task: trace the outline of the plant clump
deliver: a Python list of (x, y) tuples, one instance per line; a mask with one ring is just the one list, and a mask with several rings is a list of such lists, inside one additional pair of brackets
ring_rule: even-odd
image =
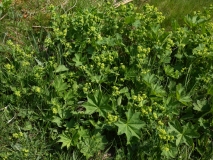
[[(38, 108), (45, 111), (41, 117), (36, 120), (42, 123), (49, 122), (51, 126), (49, 134), (53, 141), (61, 144), (61, 148), (66, 148), (70, 150), (78, 150), (87, 160), (108, 149), (115, 150), (114, 158), (121, 156), (121, 152), (115, 152), (123, 148), (125, 157), (140, 159), (156, 158), (165, 159), (176, 159), (184, 153), (190, 152), (189, 157), (193, 159), (205, 157), (209, 159), (212, 152), (211, 142), (212, 138), (212, 100), (213, 90), (212, 86), (213, 76), (213, 43), (212, 39), (213, 29), (208, 13), (196, 13), (192, 16), (187, 16), (183, 27), (174, 22), (173, 31), (167, 31), (160, 26), (165, 18), (155, 7), (146, 4), (139, 13), (137, 7), (132, 4), (122, 5), (115, 9), (110, 3), (99, 7), (69, 13), (57, 14), (57, 8), (53, 5), (49, 7), (51, 14), (51, 28), (44, 39), (43, 46), (45, 51), (38, 53), (29, 46), (22, 47), (10, 41), (7, 42), (9, 55), (1, 60), (0, 83), (2, 87), (0, 88), (2, 105), (9, 105), (28, 106), (33, 109)], [(24, 148), (23, 152), (28, 156), (28, 150)], [(15, 133), (12, 137), (16, 138), (20, 135)], [(212, 11), (212, 6), (208, 11)]]

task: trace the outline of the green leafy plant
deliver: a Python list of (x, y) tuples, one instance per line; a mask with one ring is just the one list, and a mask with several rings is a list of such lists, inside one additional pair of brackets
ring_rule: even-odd
[(130, 111), (129, 109), (127, 113), (126, 112), (127, 119), (126, 123), (124, 120), (124, 122), (120, 120), (114, 124), (117, 126), (118, 126), (118, 135), (123, 134), (125, 134), (127, 137), (127, 143), (130, 143), (130, 139), (134, 136), (140, 139), (140, 129), (144, 127), (146, 125), (143, 123), (144, 122), (140, 120), (139, 115), (140, 117), (140, 112), (132, 113), (131, 109)]
[[(186, 26), (175, 25), (172, 31), (166, 31), (161, 25), (165, 17), (154, 7), (147, 4), (138, 13), (138, 8), (132, 4), (122, 5), (116, 8), (111, 3), (107, 3), (102, 6), (71, 12), (57, 13), (58, 8), (52, 5), (49, 7), (51, 15), (51, 29), (44, 35), (42, 47), (46, 50), (41, 52), (30, 46), (21, 46), (10, 41), (7, 42), (7, 51), (1, 59), (0, 82), (1, 86), (0, 91), (1, 108), (9, 104), (23, 107), (18, 116), (25, 120), (28, 114), (23, 111), (29, 108), (35, 112), (30, 114), (34, 117), (34, 124), (48, 124), (49, 132), (45, 136), (51, 138), (54, 144), (60, 144), (59, 150), (67, 149), (73, 153), (79, 153), (87, 159), (95, 158), (107, 152), (117, 159), (124, 157), (128, 159), (176, 159), (180, 157), (190, 159), (206, 159), (211, 158), (213, 148), (210, 144), (212, 140), (212, 89), (211, 85), (213, 79), (212, 52), (213, 46), (212, 37), (213, 29), (208, 12), (195, 14), (185, 18)], [(24, 124), (22, 128), (26, 132), (32, 130), (32, 122)], [(212, 12), (212, 6), (207, 10)]]

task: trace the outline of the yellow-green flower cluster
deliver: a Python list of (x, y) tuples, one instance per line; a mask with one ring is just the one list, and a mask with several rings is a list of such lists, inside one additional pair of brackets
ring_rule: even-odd
[(156, 121), (158, 118), (158, 116), (156, 112), (153, 112), (153, 117)]
[(13, 47), (11, 48), (15, 48), (15, 44), (12, 44), (14, 43), (10, 40), (8, 40), (7, 43), (7, 45)]
[(41, 88), (37, 86), (32, 86), (32, 91), (36, 93), (41, 93)]
[(108, 125), (109, 124), (116, 122), (118, 120), (118, 116), (115, 116), (108, 113), (107, 117), (108, 121)]
[(50, 37), (46, 37), (45, 41), (44, 42), (44, 43), (46, 47), (50, 46), (54, 44)]
[(57, 114), (58, 112), (57, 108), (53, 107), (52, 110), (53, 114)]
[(212, 80), (212, 76), (210, 75), (206, 75), (199, 78), (199, 79), (206, 83), (210, 83)]
[(209, 22), (211, 23), (206, 24), (208, 29), (210, 33), (213, 33), (213, 22)]
[(122, 63), (120, 63), (120, 68), (123, 70), (127, 69), (126, 68), (124, 64)]
[(193, 54), (196, 55), (203, 56), (203, 57), (207, 56), (212, 52), (209, 52), (209, 50), (207, 46), (202, 44), (199, 45), (199, 46), (193, 49)]
[(142, 75), (146, 74), (150, 72), (150, 69), (142, 69), (141, 73)]
[(85, 71), (87, 68), (87, 66), (86, 65), (82, 65), (79, 67), (80, 69)]
[(21, 62), (21, 63), (23, 67), (28, 66), (30, 66), (30, 62), (29, 62), (25, 60)]
[(187, 72), (188, 69), (185, 67), (184, 66), (181, 70), (182, 73)]
[(158, 122), (159, 125), (163, 126), (164, 124), (160, 119)]
[[(58, 64), (56, 62), (56, 58), (54, 56), (50, 56), (52, 57), (49, 57), (48, 66), (53, 67), (55, 70), (58, 66)], [(41, 71), (44, 69), (39, 68), (41, 69), (37, 69)]]
[(86, 83), (83, 88), (83, 92), (85, 93), (89, 93), (88, 92), (91, 87), (91, 83)]
[[(149, 52), (150, 54), (150, 48), (145, 48), (140, 45), (137, 46), (137, 51), (140, 53), (147, 55)], [(140, 58), (140, 55), (137, 55), (138, 58)]]
[(164, 144), (166, 145), (161, 146), (161, 150), (164, 151), (168, 152), (170, 149), (170, 148), (168, 144)]
[(143, 93), (144, 94), (132, 95), (132, 97), (133, 101), (138, 102), (138, 103), (145, 100), (147, 97), (147, 95)]
[(14, 68), (14, 66), (8, 63), (4, 65), (4, 68), (8, 70), (9, 71), (13, 70)]
[(55, 35), (58, 39), (60, 36), (60, 40), (64, 35), (64, 33), (57, 27), (56, 29), (54, 26), (53, 30), (55, 34)]
[(145, 17), (145, 15), (140, 13), (136, 13), (136, 15), (135, 19), (140, 20), (144, 19)]
[(150, 48), (145, 48), (140, 45), (138, 45), (137, 48), (138, 53), (136, 57), (136, 61), (137, 60), (139, 64), (137, 65), (139, 65), (138, 68), (141, 68), (143, 63), (144, 64), (145, 64), (147, 60), (146, 59), (147, 56), (150, 52)]
[(59, 40), (64, 44), (66, 43), (66, 39), (65, 41), (66, 38), (65, 38), (67, 34), (67, 29), (69, 26), (68, 22), (69, 18), (67, 15), (68, 14), (64, 14), (60, 15), (61, 16), (57, 18), (58, 15), (55, 14), (55, 11), (52, 11), (52, 14), (55, 20), (53, 23), (53, 27), (52, 27), (54, 32), (55, 38)]
[[(163, 21), (165, 18), (160, 11), (159, 13), (158, 10), (156, 7), (148, 5), (147, 3), (144, 7), (145, 14), (149, 17), (145, 18), (146, 23), (148, 23), (152, 21), (154, 21), (155, 24), (156, 22), (159, 23), (163, 22)], [(154, 16), (154, 14), (156, 18), (152, 20), (150, 17)]]
[(153, 105), (153, 109), (154, 108), (157, 110), (165, 111), (166, 110), (165, 106), (156, 102), (153, 102), (152, 107)]
[(143, 107), (145, 106), (143, 106), (142, 110), (141, 108), (142, 115), (146, 115), (147, 116), (151, 114), (152, 114), (152, 107), (150, 106)]
[(165, 129), (159, 127), (157, 128), (158, 132), (159, 138), (166, 141), (170, 141), (174, 140), (174, 136), (170, 136), (166, 131)]
[(13, 138), (17, 139), (23, 137), (23, 133), (21, 132), (17, 133), (13, 133), (12, 136)]
[(21, 97), (21, 92), (16, 90), (15, 89), (14, 93), (17, 97)]
[(27, 157), (29, 152), (29, 150), (25, 148), (23, 148), (22, 151), (23, 152), (25, 157)]
[(35, 66), (33, 69), (34, 71), (34, 75), (35, 79), (40, 80), (42, 79), (45, 72), (45, 68), (44, 68), (41, 66), (37, 66), (39, 65)]
[(118, 58), (118, 53), (114, 51), (112, 52), (108, 51), (104, 51), (100, 54), (102, 55), (97, 55), (93, 56), (93, 59), (95, 63), (100, 64), (108, 62), (110, 63), (114, 62), (115, 58)]
[(166, 50), (170, 51), (171, 52), (172, 52), (172, 48), (174, 45), (174, 44), (173, 40), (169, 38), (168, 40), (167, 38)]
[(112, 88), (113, 90), (112, 94), (113, 96), (117, 96), (120, 95), (120, 92), (118, 87), (117, 86), (113, 86)]
[(61, 112), (61, 109), (60, 104), (56, 98), (53, 98), (53, 100), (52, 98), (50, 103), (52, 106), (52, 110), (53, 114), (57, 114)]
[[(10, 46), (12, 50), (13, 57), (17, 63), (18, 62), (23, 68), (27, 69), (25, 68), (29, 68), (30, 65), (33, 58), (32, 57), (34, 53), (31, 51), (29, 54), (28, 52), (26, 53), (23, 48), (20, 45), (16, 44), (12, 44), (14, 43), (10, 40), (8, 41), (7, 42), (8, 46)], [(8, 72), (13, 71), (11, 70), (15, 67), (14, 66), (10, 64), (6, 64), (5, 67), (6, 68), (10, 71)]]

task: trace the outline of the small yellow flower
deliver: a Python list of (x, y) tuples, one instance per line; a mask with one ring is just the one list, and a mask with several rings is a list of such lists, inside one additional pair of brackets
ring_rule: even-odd
[(13, 138), (17, 138), (15, 139), (19, 138), (19, 134), (18, 133), (14, 133), (12, 134)]
[(29, 151), (30, 150), (23, 148), (25, 149), (22, 149), (23, 152), (28, 153)]
[(32, 89), (34, 92), (39, 93), (41, 92), (41, 88), (37, 86), (33, 86)]
[(52, 110), (53, 114), (57, 114), (58, 112), (57, 108), (53, 107), (55, 108), (52, 108)]
[(138, 99), (136, 98), (138, 97), (134, 95), (132, 98), (134, 100)]
[(165, 124), (163, 122), (159, 120), (158, 123), (158, 124), (163, 126)]
[(19, 132), (19, 136), (22, 137), (23, 135), (23, 133), (21, 132)]
[(15, 91), (14, 94), (18, 97), (22, 96), (21, 95), (20, 91)]
[(29, 66), (31, 64), (27, 61), (23, 61), (22, 64), (22, 66)]
[(40, 93), (41, 92), (41, 88), (40, 87), (36, 87), (35, 90), (35, 92)]
[(4, 66), (7, 70), (11, 70), (15, 67), (13, 65), (9, 64), (5, 64)]
[(125, 68), (125, 65), (122, 64), (121, 67), (124, 71)]
[(147, 111), (145, 109), (141, 109), (141, 112), (144, 113)]
[(153, 116), (156, 120), (158, 117), (156, 113), (154, 111)]
[(88, 91), (88, 88), (84, 87), (83, 86), (83, 91), (86, 92)]
[(169, 147), (164, 147), (163, 150), (165, 151), (169, 151)]

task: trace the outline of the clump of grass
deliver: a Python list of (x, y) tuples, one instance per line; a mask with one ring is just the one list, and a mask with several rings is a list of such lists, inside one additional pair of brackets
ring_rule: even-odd
[[(179, 1), (173, 0), (139, 0), (135, 2), (138, 3), (136, 4), (142, 6), (147, 3), (148, 3), (151, 5), (153, 5), (158, 8), (159, 11), (163, 13), (163, 14), (166, 18), (163, 24), (165, 28), (169, 28), (170, 25), (171, 27), (171, 21), (174, 20), (175, 20), (181, 24), (185, 23), (184, 22), (184, 18), (187, 14), (191, 14), (195, 11), (203, 11), (205, 8), (202, 7), (207, 7), (213, 4), (213, 1), (211, 0), (189, 0), (177, 0)], [(212, 14), (213, 16), (213, 13)]]
[[(66, 0), (62, 2), (58, 0), (48, 0), (50, 1), (40, 0), (31, 1), (23, 0), (15, 0), (4, 14), (5, 15), (0, 21), (0, 36), (2, 39), (0, 42), (0, 61), (6, 65), (0, 65), (0, 74), (6, 67), (9, 71), (0, 75), (0, 80), (2, 84), (6, 84), (5, 80), (10, 72), (14, 67), (18, 68), (8, 81), (7, 87), (3, 86), (0, 95), (1, 102), (0, 103), (0, 157), (6, 159), (53, 159), (83, 159), (81, 152), (74, 150), (64, 150), (56, 143), (60, 130), (58, 131), (51, 121), (50, 115), (47, 112), (46, 106), (51, 102), (43, 103), (44, 99), (49, 96), (54, 97), (53, 93), (45, 92), (57, 87), (53, 80), (45, 82), (44, 78), (53, 73), (52, 69), (47, 67), (48, 73), (39, 80), (39, 76), (44, 73), (44, 64), (48, 66), (52, 63), (53, 66), (58, 64), (54, 61), (44, 62), (46, 59), (39, 59), (37, 52), (41, 55), (46, 54), (43, 44), (45, 37), (48, 33), (48, 28), (51, 17), (48, 8), (51, 3), (59, 9), (56, 13), (72, 12), (93, 6), (104, 2), (104, 0), (100, 1), (90, 0), (86, 3), (82, 0)], [(139, 1), (138, 4), (142, 5), (148, 2), (157, 7), (167, 17), (164, 23), (165, 27), (170, 26), (171, 19), (175, 19), (183, 24), (183, 17), (195, 10), (202, 10), (200, 6), (208, 6), (211, 2), (210, 0), (202, 1), (198, 1), (188, 0), (190, 1), (179, 0), (178, 2), (170, 0), (150, 0), (148, 1)], [(125, 159), (127, 150), (132, 150), (124, 146), (112, 147), (114, 155), (111, 155), (105, 151), (97, 153), (95, 159), (109, 159), (115, 156), (115, 159)], [(18, 44), (22, 47), (18, 48), (13, 48), (20, 51), (21, 56), (13, 62), (11, 57), (17, 53), (12, 54), (5, 43), (8, 40), (12, 40), (14, 44)], [(177, 78), (173, 74), (174, 69), (166, 65), (168, 73), (171, 78)], [(31, 105), (26, 101), (20, 98), (20, 94), (27, 94), (26, 98), (30, 100)], [(36, 69), (39, 74), (34, 77), (30, 72), (32, 68)], [(137, 49), (140, 52), (147, 52), (149, 49), (142, 50), (140, 44)], [(155, 30), (159, 28), (152, 27), (152, 35), (156, 34)], [(22, 82), (18, 81), (15, 85), (14, 80), (22, 77)], [(125, 66), (121, 65), (121, 73), (125, 72)], [(9, 101), (14, 102), (6, 108), (5, 106)], [(33, 63), (29, 68), (25, 67), (29, 65), (28, 61)], [(59, 78), (58, 83), (66, 84)], [(69, 61), (75, 60), (77, 64), (77, 56)], [(141, 157), (146, 157), (145, 153), (141, 153)], [(19, 70), (21, 65), (23, 68), (23, 72)], [(170, 39), (168, 46), (173, 42)], [(30, 53), (30, 49), (36, 52)], [(142, 150), (148, 146), (139, 148)], [(21, 51), (20, 48), (27, 48)], [(165, 144), (164, 149), (168, 149)], [(136, 151), (131, 151), (131, 153), (136, 153)], [(63, 64), (59, 67), (65, 67)], [(18, 99), (21, 105), (18, 105)], [(43, 88), (44, 92), (40, 93)], [(91, 27), (91, 31), (95, 28)], [(116, 92), (113, 94), (121, 94)], [(183, 98), (187, 99), (187, 95)], [(191, 101), (189, 97), (187, 101)], [(24, 59), (23, 55), (27, 56)], [(28, 92), (25, 91), (28, 87)], [(79, 66), (76, 64), (75, 68)], [(69, 75), (73, 74), (71, 71)], [(70, 87), (74, 85), (69, 84)], [(181, 92), (184, 90), (180, 88)], [(78, 85), (82, 88), (81, 84)], [(63, 76), (66, 74), (60, 74)], [(11, 87), (13, 84), (15, 87)], [(117, 28), (116, 24), (114, 27)], [(13, 63), (14, 65), (9, 65)]]

